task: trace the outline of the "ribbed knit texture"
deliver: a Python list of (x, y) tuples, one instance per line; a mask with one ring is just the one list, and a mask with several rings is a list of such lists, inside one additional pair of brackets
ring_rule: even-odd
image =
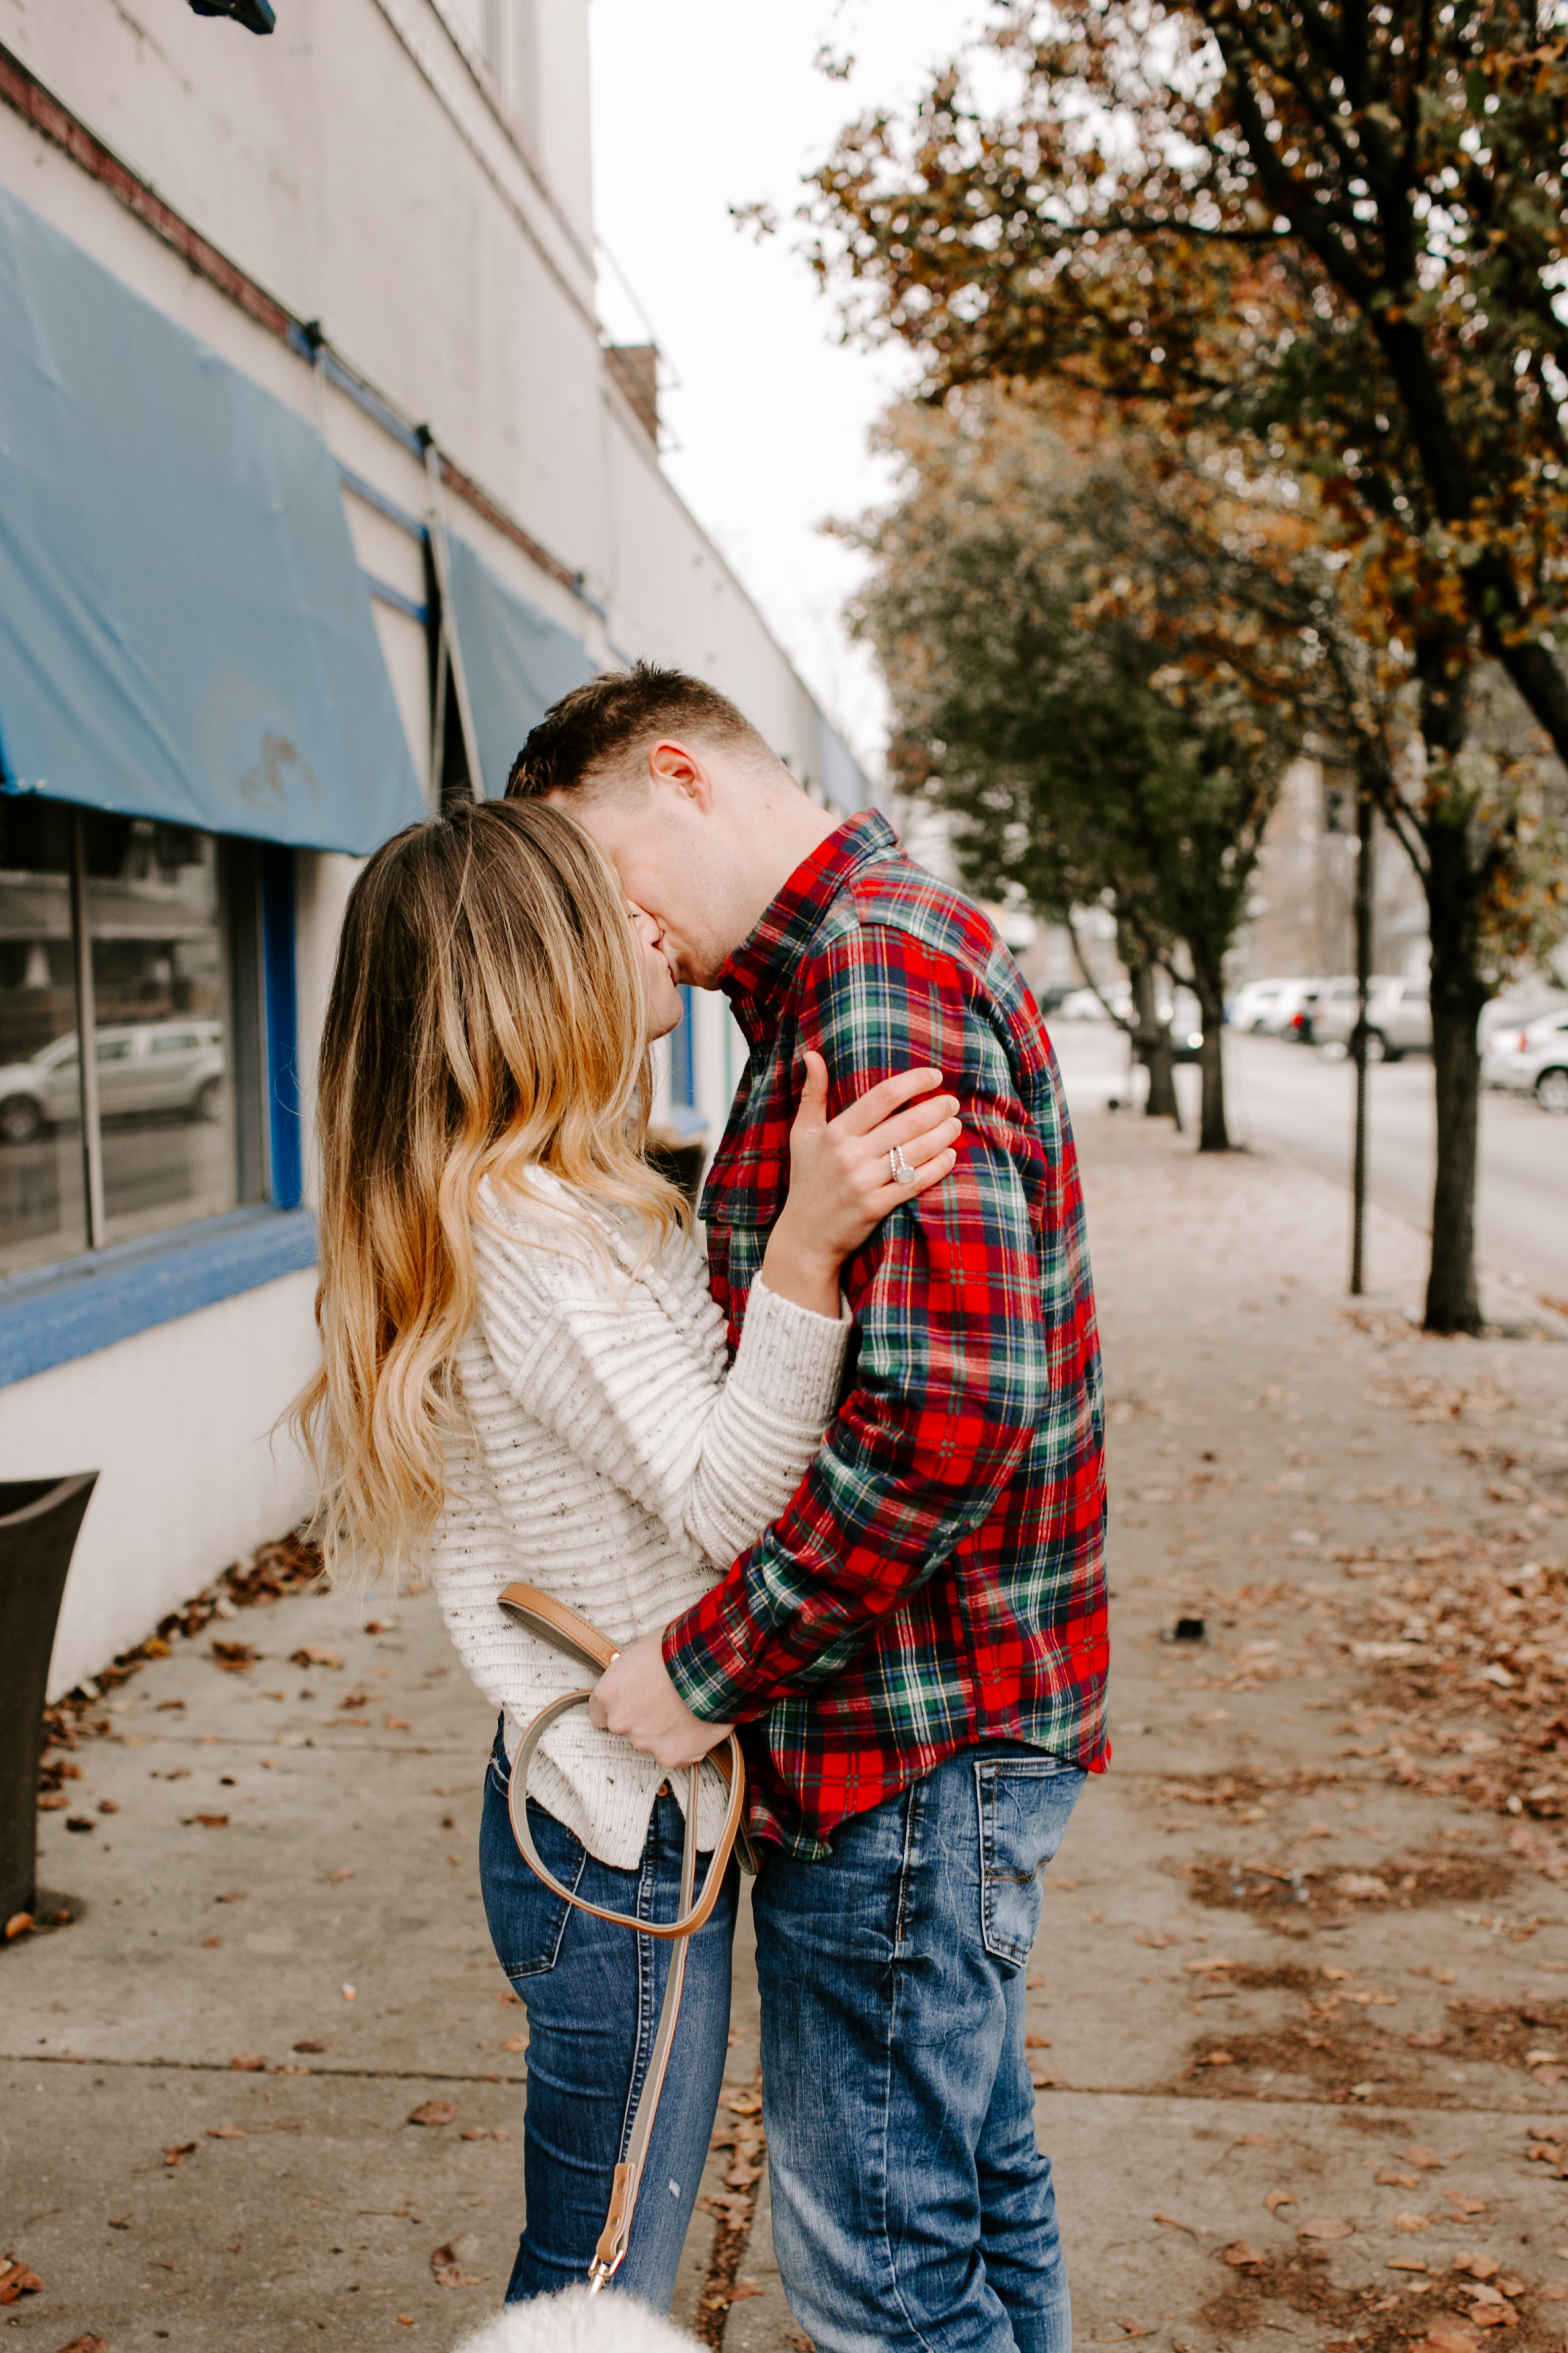
[[(658, 1630), (689, 1606), (788, 1504), (836, 1408), (850, 1327), (800, 1309), (755, 1283), (734, 1365), (727, 1378), (724, 1320), (710, 1299), (702, 1253), (689, 1237), (673, 1238), (658, 1261), (633, 1274), (636, 1254), (612, 1215), (588, 1205), (613, 1263), (606, 1268), (552, 1206), (573, 1205), (569, 1188), (537, 1169), (527, 1181), (545, 1209), (484, 1182), (474, 1235), (480, 1312), (457, 1358), (467, 1427), (447, 1451), (447, 1506), (428, 1564), (447, 1626), (473, 1681), (505, 1714), (508, 1755), (541, 1707), (589, 1680), (584, 1670), (505, 1620), (496, 1597), (519, 1578), (566, 1601), (621, 1647)], [(552, 1727), (535, 1758), (528, 1791), (605, 1862), (627, 1870), (638, 1862), (663, 1769), (619, 1738), (595, 1730), (581, 1709)], [(726, 1787), (710, 1765), (703, 1767), (698, 1836), (704, 1851), (717, 1842)], [(668, 1778), (684, 1803), (685, 1772)]]

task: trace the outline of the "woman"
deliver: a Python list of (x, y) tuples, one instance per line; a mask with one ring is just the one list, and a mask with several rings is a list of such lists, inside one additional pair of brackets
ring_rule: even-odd
[[(500, 1717), (486, 1781), (479, 1868), (495, 1951), (530, 2013), (525, 2223), (507, 2300), (522, 2301), (584, 2279), (644, 2079), (670, 1948), (566, 1906), (522, 1865), (508, 1821), (510, 1758), (532, 1715), (582, 1681), (581, 1670), (505, 1620), (496, 1597), (516, 1578), (548, 1589), (619, 1644), (660, 1628), (689, 1605), (788, 1503), (833, 1413), (847, 1342), (838, 1270), (889, 1210), (952, 1166), (953, 1098), (902, 1107), (941, 1082), (932, 1070), (889, 1079), (827, 1123), (826, 1068), (816, 1056), (791, 1143), (791, 1179), (731, 1370), (684, 1201), (643, 1159), (650, 1040), (678, 1025), (680, 1002), (648, 921), (625, 906), (608, 866), (572, 820), (537, 802), (468, 806), (386, 844), (353, 886), (340, 942), (320, 1061), (321, 1368), (298, 1407), (320, 1472), (328, 1557), (425, 1567), (461, 1657)], [(684, 1802), (654, 1763), (574, 1711), (550, 1730), (530, 1773), (527, 1815), (541, 1858), (561, 1883), (605, 1908), (667, 1921), (677, 1916)], [(679, 2025), (619, 2286), (667, 2309), (714, 2117), (726, 2044), (736, 1884), (732, 1867), (711, 1917), (691, 1941)], [(698, 1847), (710, 1853), (723, 1812), (723, 1785), (711, 1764), (702, 1773)], [(896, 1146), (914, 1174), (889, 1181)]]

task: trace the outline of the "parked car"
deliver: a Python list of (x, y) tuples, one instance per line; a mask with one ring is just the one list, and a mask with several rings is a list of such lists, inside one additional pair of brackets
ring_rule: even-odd
[[(1370, 984), (1368, 1008), (1368, 1059), (1395, 1060), (1409, 1051), (1430, 1051), (1432, 1038), (1429, 987), (1426, 982), (1374, 976)], [(1322, 986), (1311, 1009), (1311, 1041), (1331, 1058), (1342, 1057), (1348, 1049), (1357, 1017), (1359, 992), (1356, 980), (1337, 978)]]
[[(100, 1114), (106, 1119), (155, 1111), (182, 1111), (195, 1119), (216, 1117), (225, 1069), (221, 1025), (212, 1019), (101, 1028), (97, 1033), (96, 1052)], [(79, 1117), (78, 1038), (73, 1032), (56, 1039), (26, 1060), (0, 1067), (0, 1140), (13, 1145), (29, 1142), (41, 1129)]]
[(1530, 1022), (1521, 1029), (1493, 1031), (1483, 1051), (1482, 1083), (1512, 1092), (1531, 1092), (1543, 1109), (1556, 1115), (1568, 1115), (1568, 1011), (1559, 1008)]
[(1087, 987), (1072, 990), (1064, 997), (1057, 1007), (1054, 1018), (1059, 1021), (1107, 1022), (1113, 1018), (1108, 1005), (1124, 1018), (1130, 1013), (1130, 997), (1125, 986), (1109, 987), (1104, 994), (1104, 1001), (1095, 990)]
[(1256, 985), (1271, 992), (1257, 1012), (1248, 1020), (1239, 997), (1228, 1016), (1233, 1026), (1264, 1035), (1295, 1036), (1292, 1025), (1296, 1018), (1324, 984), (1319, 976), (1300, 976)]
[(1261, 978), (1245, 983), (1226, 1010), (1228, 1025), (1242, 1032), (1261, 1033), (1279, 1029), (1293, 1008), (1301, 982), (1291, 978)]

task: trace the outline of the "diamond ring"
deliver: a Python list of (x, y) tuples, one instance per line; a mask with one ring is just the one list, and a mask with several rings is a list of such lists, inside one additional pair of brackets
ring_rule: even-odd
[(901, 1146), (890, 1148), (887, 1155), (892, 1183), (906, 1187), (917, 1181), (917, 1171), (907, 1159)]

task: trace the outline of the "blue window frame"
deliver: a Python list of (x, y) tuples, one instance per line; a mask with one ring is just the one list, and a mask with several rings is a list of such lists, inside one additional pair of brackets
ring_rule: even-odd
[(301, 1090), (298, 1063), (293, 851), (9, 796), (0, 800), (0, 1385), (24, 1378), (315, 1262), (314, 1229), (303, 1202)]

